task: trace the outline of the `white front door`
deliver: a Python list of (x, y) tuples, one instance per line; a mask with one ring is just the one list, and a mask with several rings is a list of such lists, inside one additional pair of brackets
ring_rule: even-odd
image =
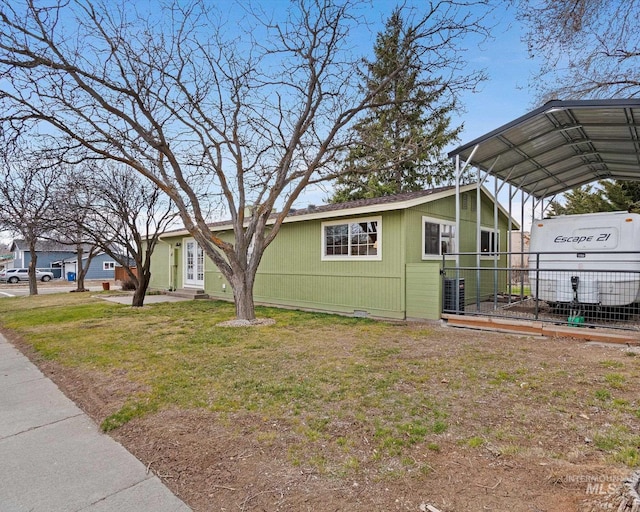
[(204, 288), (204, 255), (203, 251), (193, 239), (184, 241), (184, 256), (185, 266), (184, 287), (193, 287)]

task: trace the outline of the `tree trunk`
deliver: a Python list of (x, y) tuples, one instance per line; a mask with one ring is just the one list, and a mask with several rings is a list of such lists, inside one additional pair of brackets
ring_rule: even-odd
[(35, 243), (30, 243), (30, 252), (31, 258), (29, 264), (28, 276), (29, 280), (29, 295), (38, 295), (36, 272), (37, 264), (37, 254), (35, 248)]
[(253, 294), (253, 288), (255, 275), (251, 275), (248, 270), (243, 273), (235, 274), (230, 280), (230, 284), (233, 290), (236, 309), (236, 315), (237, 319), (251, 321), (255, 320), (255, 308)]
[(136, 290), (135, 290), (132, 302), (132, 307), (142, 307), (144, 304), (145, 295), (149, 285), (151, 275), (148, 270), (141, 270), (138, 275), (137, 284)]
[(88, 264), (86, 269), (83, 266), (83, 260), (84, 250), (82, 244), (78, 244), (76, 253), (77, 257), (76, 290), (78, 292), (82, 292), (86, 291), (84, 284), (85, 277), (88, 269)]
[(76, 278), (77, 282), (76, 289), (77, 292), (82, 292), (87, 291), (84, 285), (84, 283), (85, 273), (78, 273)]

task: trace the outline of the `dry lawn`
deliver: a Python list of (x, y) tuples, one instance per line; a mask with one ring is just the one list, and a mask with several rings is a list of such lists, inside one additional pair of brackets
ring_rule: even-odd
[(454, 329), (439, 324), (391, 323), (264, 308), (258, 314), (276, 319), (276, 325), (257, 328), (216, 327), (234, 314), (230, 304), (205, 301), (155, 305), (136, 310), (76, 294), (0, 300), (0, 317), (4, 331), (73, 399), (110, 433), (145, 463), (196, 511), (318, 511), (426, 510), (429, 504), (444, 512), (477, 511), (594, 511), (614, 508), (622, 480), (640, 465), (640, 354), (628, 347), (595, 345), (564, 339), (545, 339)]

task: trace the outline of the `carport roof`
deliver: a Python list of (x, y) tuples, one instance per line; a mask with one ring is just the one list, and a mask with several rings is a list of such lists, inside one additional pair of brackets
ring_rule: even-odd
[(626, 180), (640, 180), (640, 99), (616, 99), (610, 100), (550, 101), (537, 109), (450, 152), (449, 157), (460, 156), (461, 160), (523, 190), (536, 198), (544, 198), (599, 180), (607, 179)]

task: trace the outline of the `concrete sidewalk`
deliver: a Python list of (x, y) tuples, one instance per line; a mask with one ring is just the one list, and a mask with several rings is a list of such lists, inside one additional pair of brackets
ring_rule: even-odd
[(119, 444), (98, 430), (97, 426), (22, 354), (0, 335), (0, 512), (111, 512), (186, 512), (191, 510), (166, 488), (158, 478), (147, 472), (145, 466)]

